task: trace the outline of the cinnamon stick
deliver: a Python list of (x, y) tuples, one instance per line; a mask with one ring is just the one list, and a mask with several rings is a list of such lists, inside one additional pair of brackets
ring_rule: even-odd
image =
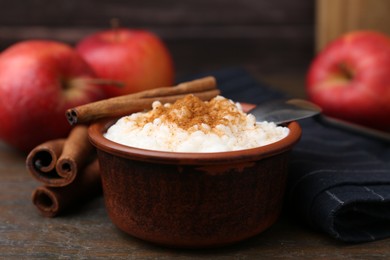
[(62, 184), (66, 185), (72, 182), (76, 178), (78, 171), (84, 167), (91, 159), (91, 155), (94, 154), (94, 149), (92, 145), (88, 139), (88, 131), (87, 127), (82, 125), (78, 125), (73, 128), (70, 133), (64, 144), (62, 152), (56, 164), (56, 169), (58, 174), (63, 180)]
[(39, 181), (47, 184), (48, 185), (55, 186), (62, 182), (61, 178), (58, 174), (56, 170), (56, 166), (57, 160), (60, 156), (62, 152), (64, 144), (67, 139), (55, 139), (43, 143), (34, 148), (28, 155), (26, 160), (26, 164), (27, 168), (31, 175)]
[(69, 185), (62, 187), (55, 187), (41, 186), (35, 189), (32, 194), (32, 199), (33, 203), (44, 217), (54, 217), (70, 209), (81, 205), (81, 203), (91, 199), (101, 194), (102, 193), (100, 173), (99, 172), (99, 165), (97, 159), (84, 168), (81, 174), (78, 174), (76, 179)]
[(48, 141), (34, 148), (27, 157), (26, 162), (27, 170), (33, 177), (47, 186), (56, 187), (60, 187), (68, 185), (73, 182), (77, 175), (79, 170), (86, 166), (94, 157), (95, 151), (88, 139), (87, 128), (86, 126), (76, 126), (71, 131), (67, 139), (59, 139)]
[(172, 102), (189, 94), (193, 94), (204, 100), (210, 99), (220, 93), (216, 88), (216, 79), (211, 76), (195, 80), (181, 83), (173, 87), (165, 87), (148, 90), (132, 94), (116, 97), (95, 102), (73, 108), (66, 111), (66, 116), (68, 121), (71, 125), (78, 124), (89, 123), (95, 120), (106, 117), (116, 117), (128, 115), (132, 113), (141, 111), (150, 108), (152, 103), (157, 100), (163, 103)]

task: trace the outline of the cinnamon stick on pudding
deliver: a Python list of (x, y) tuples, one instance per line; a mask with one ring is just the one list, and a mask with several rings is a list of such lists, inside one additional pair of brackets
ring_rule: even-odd
[(26, 161), (26, 165), (29, 172), (35, 179), (48, 185), (53, 186), (61, 185), (62, 181), (62, 177), (57, 174), (56, 167), (57, 159), (59, 158), (62, 152), (66, 139), (55, 139), (43, 143), (35, 147), (28, 155)]
[(102, 193), (99, 166), (97, 159), (84, 168), (82, 174), (78, 174), (75, 180), (69, 185), (62, 187), (55, 187), (41, 186), (35, 189), (32, 194), (32, 199), (33, 203), (44, 217), (54, 217), (70, 209), (80, 205), (81, 203), (96, 197)]
[(79, 106), (66, 111), (66, 116), (68, 121), (71, 125), (89, 123), (95, 120), (106, 117), (116, 117), (123, 116), (150, 108), (152, 103), (157, 100), (163, 103), (171, 103), (188, 94), (193, 94), (203, 100), (208, 100), (214, 97), (220, 93), (218, 89), (216, 89), (216, 79), (211, 76), (203, 78), (181, 83), (173, 87), (165, 87), (157, 88), (136, 93), (112, 98), (99, 101)]
[(26, 162), (27, 169), (32, 176), (47, 186), (58, 187), (69, 185), (76, 177), (79, 170), (86, 166), (94, 157), (95, 151), (88, 139), (87, 130), (87, 126), (76, 126), (71, 131), (67, 139), (56, 140), (52, 140), (38, 146), (31, 151), (27, 157)]

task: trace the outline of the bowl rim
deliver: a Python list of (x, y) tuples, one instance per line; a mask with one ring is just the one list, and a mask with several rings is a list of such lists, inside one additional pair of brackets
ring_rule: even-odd
[(242, 150), (219, 152), (202, 153), (196, 152), (175, 152), (152, 150), (128, 146), (114, 142), (104, 137), (103, 135), (111, 125), (112, 125), (120, 118), (105, 118), (92, 123), (88, 128), (88, 134), (90, 142), (99, 150), (124, 158), (137, 160), (140, 161), (161, 163), (166, 164), (201, 164), (203, 165), (218, 164), (229, 162), (234, 163), (241, 162), (254, 161), (276, 155), (290, 150), (299, 140), (301, 136), (301, 126), (295, 121), (283, 125), (289, 128), (289, 134), (279, 141), (259, 147)]

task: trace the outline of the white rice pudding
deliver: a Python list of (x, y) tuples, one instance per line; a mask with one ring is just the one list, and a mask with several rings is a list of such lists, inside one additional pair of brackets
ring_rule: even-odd
[(105, 137), (113, 141), (124, 145), (146, 149), (155, 150), (177, 152), (203, 152), (201, 153), (230, 151), (254, 148), (278, 141), (288, 135), (289, 131), (287, 127), (278, 126), (271, 122), (257, 122), (253, 115), (244, 113), (239, 103), (234, 102), (221, 96), (218, 96), (209, 101), (204, 102), (191, 94), (186, 96), (172, 104), (168, 103), (163, 105), (158, 101), (153, 102), (151, 111), (135, 113), (121, 118), (106, 131)]

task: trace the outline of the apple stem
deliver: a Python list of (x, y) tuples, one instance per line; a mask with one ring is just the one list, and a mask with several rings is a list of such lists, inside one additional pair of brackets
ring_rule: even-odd
[(347, 65), (343, 63), (342, 62), (339, 66), (339, 68), (342, 74), (343, 75), (348, 79), (350, 80), (353, 79), (353, 72), (349, 69)]
[(120, 26), (120, 20), (117, 18), (112, 18), (110, 21), (111, 27), (114, 33), (114, 39), (115, 41), (119, 41), (119, 34), (118, 30)]
[(119, 88), (124, 87), (124, 82), (109, 79), (105, 79), (95, 78), (93, 79), (88, 79), (87, 82), (91, 84), (102, 85), (112, 85)]

